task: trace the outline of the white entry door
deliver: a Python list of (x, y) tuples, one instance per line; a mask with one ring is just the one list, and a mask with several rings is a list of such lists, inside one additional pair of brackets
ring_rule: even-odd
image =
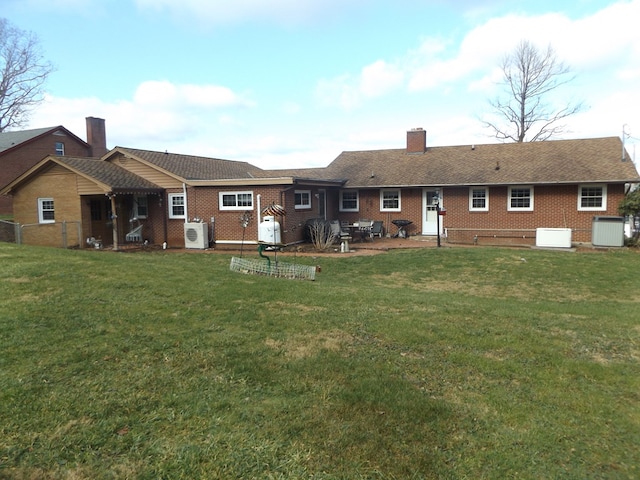
[(422, 235), (436, 235), (438, 231), (438, 223), (440, 228), (440, 235), (443, 231), (442, 221), (438, 221), (437, 207), (434, 203), (434, 198), (439, 195), (439, 205), (442, 206), (442, 199), (440, 191), (441, 190), (428, 188), (423, 190), (422, 225)]

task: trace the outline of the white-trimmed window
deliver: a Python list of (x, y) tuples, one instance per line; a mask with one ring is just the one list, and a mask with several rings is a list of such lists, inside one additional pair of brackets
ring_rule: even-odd
[(53, 198), (38, 198), (38, 213), (39, 223), (55, 223), (55, 217), (54, 202)]
[(606, 185), (579, 185), (578, 204), (578, 210), (583, 211), (604, 211), (607, 207), (607, 189)]
[(469, 211), (489, 211), (489, 191), (487, 187), (470, 187), (469, 192)]
[(340, 193), (340, 203), (339, 210), (343, 212), (355, 212), (359, 211), (359, 196), (357, 190), (342, 190)]
[(311, 190), (295, 190), (294, 194), (295, 200), (295, 209), (311, 209)]
[(385, 212), (401, 212), (401, 193), (399, 189), (384, 189), (380, 191), (380, 211)]
[(508, 211), (533, 211), (534, 207), (534, 191), (533, 186), (515, 186), (509, 187), (508, 202)]
[(185, 205), (185, 197), (183, 193), (169, 193), (168, 198), (169, 218), (174, 219), (182, 219), (186, 218)]
[(148, 196), (134, 196), (134, 208), (133, 217), (140, 219), (146, 219), (148, 216)]
[(65, 154), (64, 143), (62, 142), (56, 142), (55, 145), (55, 154), (59, 156), (64, 156)]
[(219, 206), (220, 210), (253, 210), (253, 191), (240, 191), (238, 192), (219, 192)]

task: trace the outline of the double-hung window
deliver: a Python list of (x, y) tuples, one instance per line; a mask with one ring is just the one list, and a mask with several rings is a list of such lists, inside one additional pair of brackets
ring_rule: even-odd
[(397, 212), (401, 211), (401, 194), (400, 190), (396, 189), (393, 190), (389, 189), (384, 189), (380, 191), (380, 211), (385, 212)]
[(65, 154), (64, 143), (62, 142), (56, 142), (55, 145), (55, 154), (59, 156), (64, 156)]
[(53, 198), (38, 198), (38, 213), (39, 223), (55, 223), (55, 217), (54, 202)]
[(534, 190), (532, 186), (515, 186), (509, 187), (508, 204), (508, 211), (533, 211), (534, 207)]
[(604, 211), (607, 207), (607, 192), (606, 185), (579, 185), (578, 206), (578, 210), (583, 211)]
[(340, 193), (340, 201), (339, 210), (343, 212), (355, 212), (359, 211), (359, 196), (357, 190), (342, 190)]
[(241, 191), (239, 192), (219, 192), (219, 206), (220, 210), (253, 210), (253, 192), (249, 191)]
[(297, 190), (294, 192), (295, 202), (295, 209), (311, 209), (311, 190)]
[(168, 198), (169, 218), (174, 219), (183, 219), (186, 217), (185, 206), (185, 197), (183, 193), (169, 193)]
[(469, 211), (489, 211), (489, 193), (487, 187), (471, 187), (469, 190)]
[(148, 215), (148, 196), (135, 196), (134, 199), (134, 217), (140, 219), (146, 219)]

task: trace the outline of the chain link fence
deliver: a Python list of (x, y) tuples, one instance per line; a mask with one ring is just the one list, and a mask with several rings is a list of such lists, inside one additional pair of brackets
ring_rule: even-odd
[(15, 243), (20, 243), (16, 240), (19, 238), (19, 225), (13, 222), (5, 220), (0, 220), (0, 242)]
[(41, 224), (20, 224), (4, 220), (0, 220), (0, 241), (11, 243), (60, 247), (65, 248), (69, 248), (81, 246), (82, 242), (82, 229), (80, 221), (60, 222)]

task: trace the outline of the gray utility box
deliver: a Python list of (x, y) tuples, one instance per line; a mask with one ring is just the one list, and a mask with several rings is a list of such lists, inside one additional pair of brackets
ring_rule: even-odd
[(595, 246), (622, 247), (624, 244), (624, 217), (612, 216), (594, 216), (592, 224), (592, 244)]

